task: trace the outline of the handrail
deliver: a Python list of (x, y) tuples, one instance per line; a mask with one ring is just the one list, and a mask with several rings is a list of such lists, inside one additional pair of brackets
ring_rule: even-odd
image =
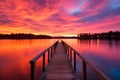
[(91, 63), (89, 63), (82, 55), (81, 56), (79, 52), (74, 49), (66, 43), (63, 41), (62, 42), (66, 50), (68, 57), (70, 57), (70, 61), (72, 62), (72, 50), (74, 54), (74, 62), (73, 67), (74, 65), (74, 69), (76, 72), (76, 55), (80, 58), (82, 59), (82, 80), (86, 80), (86, 71), (87, 73), (86, 69), (87, 71), (86, 67), (87, 65), (91, 68), (94, 73), (95, 71), (95, 73), (100, 79), (101, 80), (112, 80), (102, 72), (94, 67)]
[(31, 80), (35, 80), (36, 75), (35, 74), (36, 66), (36, 62), (39, 58), (43, 56), (42, 66), (43, 64), (42, 69), (43, 73), (44, 72), (45, 68), (45, 57), (46, 59), (45, 55), (48, 50), (48, 63), (50, 59), (50, 56), (51, 58), (55, 50), (58, 43), (58, 41), (55, 42), (55, 43), (46, 49), (42, 52), (36, 56), (31, 60), (30, 59), (31, 69)]

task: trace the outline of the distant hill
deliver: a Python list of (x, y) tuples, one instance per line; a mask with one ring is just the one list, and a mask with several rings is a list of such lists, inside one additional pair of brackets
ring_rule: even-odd
[(39, 35), (29, 34), (19, 33), (17, 34), (0, 34), (0, 39), (44, 39), (53, 38), (51, 36), (47, 35)]

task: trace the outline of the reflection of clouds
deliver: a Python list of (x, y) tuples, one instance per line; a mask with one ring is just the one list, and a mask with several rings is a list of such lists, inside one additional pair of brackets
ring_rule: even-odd
[[(26, 1), (20, 0), (1, 0), (0, 3), (0, 26), (2, 26), (2, 31), (0, 28), (0, 32), (10, 33), (18, 31), (15, 30), (10, 31), (9, 29), (6, 30), (6, 25), (9, 28), (17, 28), (17, 30), (20, 30), (18, 32), (27, 32), (40, 33), (54, 34), (57, 32), (56, 36), (57, 35), (62, 35), (61, 31), (64, 31), (63, 34), (76, 34), (82, 32), (100, 32), (112, 30), (120, 30), (120, 28), (118, 24), (120, 23), (119, 18), (120, 20), (120, 5), (120, 1), (118, 0), (110, 0), (112, 1), (104, 0), (84, 0), (86, 1), (80, 0), (68, 0), (70, 1), (64, 0), (24, 0)], [(115, 25), (114, 27), (110, 25)]]
[[(0, 40), (0, 45), (1, 43), (0, 50), (0, 65), (1, 63), (0, 70), (0, 79), (3, 80), (30, 80), (30, 66), (29, 62), (33, 57), (37, 55), (48, 47), (53, 44), (56, 40), (51, 40), (43, 39), (41, 40)], [(38, 66), (37, 64), (36, 67), (39, 67), (39, 69), (41, 68), (40, 66), (42, 65), (40, 61), (42, 61), (42, 58), (37, 61)], [(39, 60), (39, 64), (38, 62)], [(38, 68), (35, 68), (37, 69), (38, 69)], [(40, 71), (38, 70), (36, 70), (38, 71)], [(39, 43), (41, 44), (38, 44)]]

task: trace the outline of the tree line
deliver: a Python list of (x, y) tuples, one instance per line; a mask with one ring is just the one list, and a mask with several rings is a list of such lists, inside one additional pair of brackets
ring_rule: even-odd
[(77, 34), (77, 37), (80, 39), (120, 39), (120, 32), (118, 31), (113, 31), (115, 32), (111, 31), (108, 31), (110, 32), (98, 33), (91, 33), (93, 34), (89, 33), (81, 33)]
[(45, 39), (50, 38), (52, 37), (48, 35), (36, 35), (32, 34), (18, 33), (14, 33), (10, 34), (0, 34), (0, 39), (43, 39), (41, 38)]

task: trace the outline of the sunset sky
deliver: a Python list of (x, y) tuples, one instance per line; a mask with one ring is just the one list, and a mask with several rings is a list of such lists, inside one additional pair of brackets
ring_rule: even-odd
[(91, 32), (90, 33), (113, 31), (120, 31), (120, 0), (0, 0), (0, 33), (27, 33), (42, 34), (46, 34), (55, 36), (70, 35), (75, 35), (82, 32), (87, 33)]

